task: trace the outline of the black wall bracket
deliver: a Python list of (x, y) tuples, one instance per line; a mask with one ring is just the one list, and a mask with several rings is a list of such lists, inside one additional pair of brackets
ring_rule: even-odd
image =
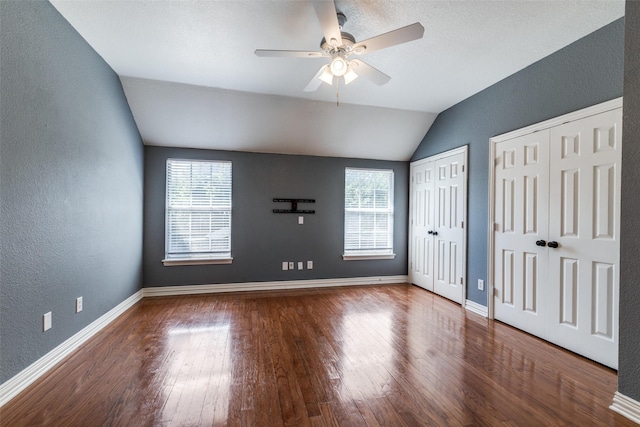
[(280, 202), (291, 203), (291, 209), (273, 209), (273, 213), (284, 213), (305, 214), (315, 214), (315, 210), (298, 210), (298, 203), (315, 203), (315, 199), (294, 199), (278, 198), (274, 198), (272, 202)]

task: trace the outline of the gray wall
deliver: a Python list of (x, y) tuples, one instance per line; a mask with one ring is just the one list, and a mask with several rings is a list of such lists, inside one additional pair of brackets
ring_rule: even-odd
[(638, 331), (640, 324), (640, 288), (638, 281), (640, 274), (640, 260), (637, 255), (640, 251), (640, 214), (640, 148), (640, 1), (627, 1), (625, 15), (625, 57), (623, 115), (623, 131), (621, 235), (620, 320), (619, 373), (618, 379), (619, 392), (640, 402), (640, 335)]
[(624, 22), (621, 18), (475, 95), (450, 108), (439, 115), (412, 157), (412, 162), (469, 143), (468, 260), (468, 283), (467, 298), (484, 305), (488, 304), (486, 292), (477, 290), (477, 279), (487, 279), (488, 168), (489, 162), (489, 139), (494, 136), (592, 105), (621, 96), (623, 89)]
[[(47, 1), (6, 1), (0, 2), (1, 28), (1, 47), (0, 106), (1, 110), (0, 181), (0, 271), (1, 277), (0, 300), (0, 382), (4, 382), (141, 288), (143, 159), (143, 147), (117, 76)], [(53, 312), (53, 329), (42, 332), (42, 314)], [(75, 298), (84, 296), (84, 311), (75, 315)]]
[[(336, 158), (181, 149), (146, 146), (145, 154), (144, 287), (160, 286), (335, 278), (398, 275), (407, 275), (408, 163)], [(164, 255), (165, 185), (166, 158), (231, 160), (233, 164), (232, 265), (178, 266), (164, 267), (161, 262)], [(346, 166), (395, 169), (395, 214), (394, 247), (397, 257), (393, 260), (359, 261), (342, 261), (343, 250), (344, 170)], [(272, 198), (308, 198), (317, 200), (315, 204), (299, 205), (299, 209), (314, 209), (317, 213), (306, 215), (304, 225), (297, 225), (297, 214), (273, 214), (272, 209), (289, 209), (290, 205), (272, 202)], [(303, 261), (314, 260), (314, 270), (281, 271), (281, 261)]]

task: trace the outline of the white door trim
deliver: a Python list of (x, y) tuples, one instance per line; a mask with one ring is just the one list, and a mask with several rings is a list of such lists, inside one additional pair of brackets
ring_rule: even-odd
[(455, 155), (464, 154), (463, 186), (464, 185), (463, 191), (464, 205), (463, 214), (464, 234), (462, 250), (462, 267), (463, 289), (462, 301), (461, 306), (465, 305), (468, 284), (467, 277), (467, 262), (468, 218), (468, 145), (464, 145), (457, 148), (453, 149), (422, 159), (410, 163), (410, 184), (409, 207), (409, 229), (408, 252), (408, 277), (409, 283), (413, 283), (412, 279), (412, 270), (413, 250), (412, 246), (413, 236), (413, 225), (412, 221), (413, 205), (413, 173), (415, 168), (428, 162), (432, 162)]
[(495, 156), (496, 152), (495, 148), (497, 143), (505, 141), (528, 134), (557, 126), (562, 124), (620, 108), (623, 106), (623, 98), (621, 97), (598, 104), (538, 123), (490, 138), (489, 167), (489, 196), (488, 237), (488, 264), (487, 297), (488, 317), (494, 320), (494, 284), (495, 280), (494, 263), (494, 254), (495, 244), (494, 240), (495, 222), (495, 210), (494, 206), (495, 200)]

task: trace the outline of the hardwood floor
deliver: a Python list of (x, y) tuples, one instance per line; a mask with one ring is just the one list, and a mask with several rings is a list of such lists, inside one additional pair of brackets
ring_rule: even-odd
[(144, 299), (49, 373), (2, 408), (0, 422), (2, 426), (190, 426), (194, 425), (291, 426), (419, 426), (497, 426), (551, 426), (562, 425), (619, 426), (635, 424), (608, 408), (616, 388), (616, 372), (502, 324), (487, 320), (414, 285), (386, 285), (289, 291), (255, 292)]

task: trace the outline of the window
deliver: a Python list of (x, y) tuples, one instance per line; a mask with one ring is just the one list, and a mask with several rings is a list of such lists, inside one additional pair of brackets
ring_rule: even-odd
[(345, 168), (345, 206), (344, 251), (343, 259), (347, 260), (370, 259), (390, 259), (396, 257), (393, 253), (393, 238), (394, 212), (393, 191), (394, 175), (393, 170), (365, 169)]
[(177, 265), (227, 263), (231, 263), (231, 221), (232, 199), (232, 163), (227, 161), (203, 161), (168, 159), (166, 174), (166, 209), (165, 256), (164, 265)]

